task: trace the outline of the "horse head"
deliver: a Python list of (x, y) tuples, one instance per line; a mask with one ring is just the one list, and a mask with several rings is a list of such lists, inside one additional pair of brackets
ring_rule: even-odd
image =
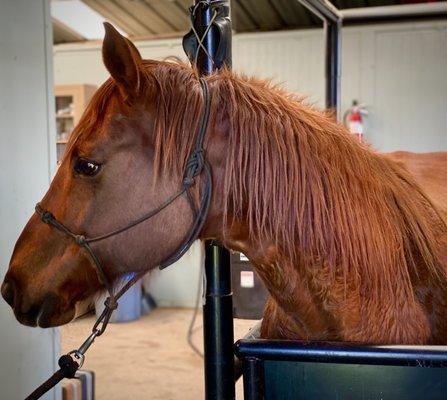
[[(192, 108), (201, 112), (203, 108), (203, 99), (199, 82), (192, 69), (177, 64), (142, 60), (137, 48), (109, 24), (105, 24), (106, 32), (102, 50), (104, 63), (111, 77), (95, 94), (80, 122), (71, 135), (63, 160), (40, 206), (51, 213), (73, 232), (88, 237), (94, 237), (118, 229), (147, 212), (158, 207), (180, 189), (186, 157), (179, 155), (170, 160), (170, 168), (166, 167), (166, 160), (156, 149), (162, 139), (168, 142), (166, 146), (185, 146), (178, 154), (188, 152), (198, 129), (197, 115), (168, 115), (167, 107), (171, 104), (173, 110), (179, 109), (179, 104), (187, 97), (191, 99)], [(75, 317), (77, 306), (103, 288), (105, 284), (85, 250), (69, 236), (42, 221), (39, 215), (34, 213), (17, 241), (1, 290), (3, 297), (12, 307), (16, 317), (21, 323), (31, 326), (49, 327), (67, 323)], [(144, 222), (124, 232), (91, 245), (102, 264), (108, 281), (112, 282), (126, 272), (138, 272), (153, 269), (174, 252), (188, 232), (193, 221), (193, 214), (185, 196), (179, 196), (175, 202)], [(183, 92), (175, 98), (167, 98), (167, 87), (173, 86), (156, 74), (161, 65), (165, 67), (165, 76), (169, 75), (167, 68), (181, 69), (190, 86), (184, 85)], [(170, 132), (176, 129), (185, 129), (183, 143), (170, 143)], [(191, 197), (193, 202), (198, 199), (198, 187), (193, 187)]]

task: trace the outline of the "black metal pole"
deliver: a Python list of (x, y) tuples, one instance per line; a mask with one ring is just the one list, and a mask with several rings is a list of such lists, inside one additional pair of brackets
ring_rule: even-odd
[(336, 118), (339, 119), (340, 115), (341, 65), (341, 39), (342, 17), (340, 11), (336, 8), (327, 0), (297, 0), (310, 11), (324, 21), (325, 37), (325, 104), (326, 108), (334, 110)]
[[(212, 73), (214, 69), (214, 57), (219, 40), (212, 27), (211, 27), (209, 33), (204, 37), (203, 44), (208, 53), (207, 55), (202, 48), (198, 49), (197, 61), (196, 65), (201, 75), (206, 75)], [(210, 24), (213, 16), (213, 8), (205, 3), (196, 0), (195, 2), (194, 25), (201, 39)]]
[(260, 400), (264, 399), (264, 369), (263, 362), (261, 359), (253, 357), (245, 357), (242, 362), (243, 366), (244, 388), (244, 400)]
[(341, 59), (341, 20), (325, 20), (324, 24), (325, 32), (325, 78), (326, 82), (325, 89), (325, 102), (326, 108), (335, 110), (337, 119), (339, 119), (340, 109)]
[[(211, 241), (206, 241), (205, 246), (205, 274), (206, 278), (205, 295), (205, 303), (203, 307), (204, 352), (205, 392), (205, 400), (235, 400), (233, 311), (231, 284), (230, 257), (228, 250)], [(225, 65), (231, 68), (231, 34), (230, 5), (229, 0), (195, 0), (194, 6), (190, 8), (193, 26), (196, 32), (191, 31), (183, 38), (183, 45), (190, 60), (195, 63), (200, 74), (205, 75), (209, 74)], [(203, 48), (198, 41), (202, 40)]]
[(339, 342), (316, 342), (269, 340), (239, 340), (235, 346), (235, 353), (244, 359), (255, 359), (267, 361), (273, 360), (278, 361), (306, 362), (325, 363), (402, 366), (428, 368), (447, 368), (447, 351), (434, 350), (429, 348), (425, 349), (412, 348), (411, 346), (405, 348), (389, 347), (378, 347)]
[(205, 389), (205, 399), (210, 400), (226, 400), (235, 398), (234, 367), (234, 350), (233, 315), (230, 268), (230, 256), (228, 250), (222, 248), (212, 241), (205, 242), (206, 302), (203, 308), (204, 336)]

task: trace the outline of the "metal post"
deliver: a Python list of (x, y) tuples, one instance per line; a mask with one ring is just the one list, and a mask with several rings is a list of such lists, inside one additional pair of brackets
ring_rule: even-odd
[(326, 82), (325, 87), (325, 104), (326, 108), (335, 110), (335, 117), (339, 120), (340, 116), (340, 104), (341, 60), (341, 39), (342, 17), (340, 11), (336, 8), (327, 0), (298, 0), (301, 4), (318, 17), (323, 20), (325, 32), (325, 78)]
[(247, 357), (243, 359), (244, 394), (244, 400), (260, 400), (264, 399), (264, 371), (263, 362), (261, 359), (253, 357)]
[[(203, 44), (211, 57), (210, 57), (204, 52), (202, 48), (198, 49), (197, 63), (196, 65), (201, 75), (210, 74), (215, 69), (213, 63), (214, 56), (218, 45), (218, 38), (213, 28), (210, 28), (210, 32), (204, 37)], [(213, 8), (197, 0), (195, 2), (194, 26), (200, 37), (202, 37), (207, 28), (211, 22), (213, 14)]]
[[(203, 308), (204, 348), (205, 400), (235, 400), (234, 365), (234, 351), (233, 314), (230, 265), (230, 254), (226, 249), (211, 241), (206, 241), (205, 246), (205, 274), (206, 278), (205, 297), (205, 304)], [(195, 0), (194, 6), (190, 8), (194, 28), (198, 35), (191, 31), (183, 38), (183, 46), (191, 62), (197, 61), (196, 65), (201, 75), (209, 74), (225, 65), (231, 68), (231, 34), (230, 5), (229, 0)], [(198, 37), (202, 42), (205, 51), (198, 42)], [(208, 29), (207, 35), (203, 37)]]
[(341, 62), (341, 20), (332, 21), (328, 20), (324, 20), (325, 38), (325, 77), (326, 81), (325, 90), (325, 102), (326, 108), (335, 110), (337, 120), (339, 120), (340, 114), (340, 106)]
[(206, 302), (203, 308), (204, 333), (205, 383), (205, 399), (227, 400), (235, 398), (234, 367), (234, 352), (233, 348), (234, 342), (230, 264), (230, 257), (229, 252), (209, 240), (205, 245)]

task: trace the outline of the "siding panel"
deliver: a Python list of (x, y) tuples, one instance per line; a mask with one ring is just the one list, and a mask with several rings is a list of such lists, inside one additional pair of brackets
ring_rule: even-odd
[[(49, 0), (16, 0), (0, 2), (0, 102), (0, 279), (1, 283), (6, 272), (15, 242), (34, 210), (34, 206), (46, 190), (56, 165), (54, 105), (52, 90), (51, 46), (52, 42), (50, 8)], [(1, 399), (10, 400), (24, 398), (57, 369), (57, 360), (60, 354), (58, 329), (32, 329), (19, 324), (3, 298), (0, 302), (0, 377)], [(58, 400), (60, 392), (59, 387), (42, 396), (43, 400)]]
[(428, 151), (442, 149), (447, 149), (447, 115), (446, 111), (447, 97), (447, 79), (445, 75), (447, 68), (447, 29), (430, 28), (399, 31), (377, 31), (375, 40), (376, 65), (374, 80), (374, 113), (377, 117), (375, 129), (376, 134), (372, 139), (375, 146), (381, 149), (396, 150), (404, 148), (415, 151)]

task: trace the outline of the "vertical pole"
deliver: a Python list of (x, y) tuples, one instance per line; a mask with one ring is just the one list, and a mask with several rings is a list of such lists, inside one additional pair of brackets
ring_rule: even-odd
[[(197, 62), (196, 66), (201, 75), (206, 75), (212, 73), (214, 69), (214, 56), (216, 53), (219, 38), (215, 33), (213, 27), (205, 37), (203, 41), (203, 45), (209, 54), (205, 53), (201, 47), (198, 50)], [(202, 37), (207, 28), (211, 22), (213, 14), (213, 8), (205, 3), (203, 3), (199, 0), (195, 0), (195, 5), (196, 9), (194, 16), (194, 26), (200, 37)]]
[[(205, 303), (203, 307), (204, 349), (205, 400), (235, 400), (234, 365), (234, 351), (233, 314), (230, 263), (230, 255), (228, 250), (211, 241), (206, 241), (205, 246), (205, 275), (206, 279), (205, 294)], [(196, 66), (200, 74), (207, 75), (224, 65), (231, 68), (231, 34), (230, 5), (229, 0), (196, 0), (191, 10), (193, 25), (200, 39), (209, 27), (209, 30), (202, 43), (205, 48), (206, 52), (199, 46), (197, 39), (191, 32), (185, 36), (183, 43), (185, 49), (191, 61), (197, 60)], [(213, 19), (219, 19), (221, 28), (224, 24), (226, 29), (220, 30), (212, 23)]]
[(243, 359), (244, 394), (244, 400), (260, 400), (264, 399), (264, 372), (263, 363), (260, 359), (253, 357), (247, 357)]
[(326, 108), (334, 110), (336, 119), (339, 120), (340, 116), (341, 64), (341, 20), (334, 20), (324, 19), (325, 39), (325, 78), (326, 82), (325, 89), (325, 102)]
[(325, 40), (325, 104), (326, 108), (334, 110), (336, 119), (340, 120), (340, 92), (341, 88), (340, 84), (341, 78), (341, 38), (342, 16), (338, 9), (333, 6), (328, 0), (297, 0), (307, 9), (324, 22)]
[(234, 366), (234, 354), (233, 347), (234, 343), (230, 265), (229, 251), (208, 240), (205, 245), (206, 300), (203, 310), (204, 334), (205, 391), (206, 400), (231, 400), (235, 398)]

